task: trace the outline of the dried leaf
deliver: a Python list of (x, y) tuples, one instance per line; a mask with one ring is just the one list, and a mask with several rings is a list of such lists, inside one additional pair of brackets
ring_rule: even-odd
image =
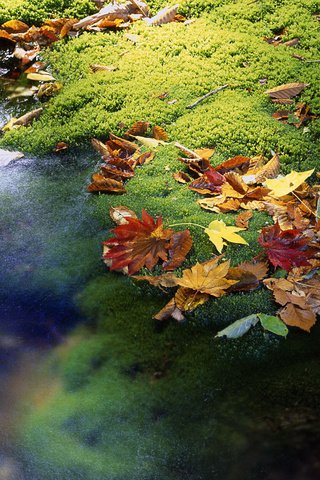
[[(205, 148), (201, 148), (203, 149), (195, 149), (194, 152), (202, 158), (200, 159), (209, 160), (214, 153), (215, 151), (215, 149)], [(221, 173), (220, 171), (219, 173)]]
[(165, 24), (170, 22), (174, 20), (176, 14), (179, 7), (179, 4), (177, 4), (171, 7), (166, 7), (159, 11), (156, 15), (151, 18), (145, 19), (145, 21), (149, 24), (147, 25), (153, 26)]
[(99, 140), (94, 138), (91, 141), (91, 143), (95, 150), (103, 156), (107, 156), (109, 155), (109, 151), (106, 145)]
[(203, 175), (189, 184), (188, 187), (192, 190), (202, 194), (212, 194), (221, 192), (221, 187), (225, 181), (225, 177), (218, 172), (211, 166)]
[(290, 99), (298, 95), (304, 88), (308, 86), (308, 84), (302, 83), (288, 83), (290, 84), (286, 84), (278, 86), (266, 91), (265, 93), (269, 95), (271, 98), (276, 99)]
[(117, 226), (112, 231), (116, 236), (103, 243), (110, 248), (104, 258), (111, 261), (110, 269), (115, 270), (127, 267), (130, 276), (145, 266), (150, 270), (161, 260), (164, 262), (168, 261), (168, 251), (172, 246), (172, 238), (175, 233), (172, 229), (164, 229), (161, 216), (156, 221), (144, 210), (142, 210), (142, 219), (127, 217), (127, 224)]
[(129, 16), (129, 14), (133, 13), (135, 7), (133, 5), (131, 1), (128, 1), (124, 3), (119, 3), (115, 1), (112, 3), (110, 3), (102, 8), (98, 13), (88, 16), (73, 25), (75, 29), (85, 28), (90, 25), (94, 24), (98, 22), (106, 17), (111, 20), (117, 18), (124, 16)]
[(253, 214), (251, 210), (247, 210), (239, 214), (235, 219), (235, 225), (243, 229), (247, 229), (249, 225), (249, 220), (252, 218)]
[(128, 217), (133, 218), (137, 218), (136, 214), (132, 210), (125, 206), (118, 206), (116, 207), (111, 207), (109, 210), (109, 214), (111, 218), (116, 224), (121, 225), (128, 223), (127, 219)]
[(102, 172), (105, 176), (109, 176), (109, 174), (111, 174), (125, 178), (130, 178), (134, 176), (134, 170), (126, 160), (119, 158), (111, 158), (107, 163), (100, 167)]
[(173, 173), (173, 177), (177, 182), (185, 184), (191, 182), (191, 180), (192, 180), (190, 176), (184, 172), (180, 171)]
[(115, 136), (114, 134), (110, 133), (110, 139), (113, 143), (114, 144), (122, 150), (130, 154), (132, 154), (137, 150), (140, 148), (134, 143), (124, 139), (120, 137)]
[(141, 39), (141, 38), (139, 35), (135, 34), (130, 34), (128, 33), (124, 35), (124, 39), (125, 38), (130, 41), (134, 43), (134, 44), (138, 43)]
[(190, 234), (189, 230), (185, 230), (173, 234), (170, 242), (169, 249), (169, 260), (163, 263), (163, 270), (173, 270), (182, 264), (190, 250), (192, 246), (192, 238)]
[(164, 129), (162, 127), (155, 125), (152, 130), (152, 136), (157, 140), (161, 140), (166, 141), (168, 140), (168, 136)]
[(131, 0), (134, 6), (135, 5), (137, 9), (141, 11), (141, 12), (144, 16), (145, 17), (149, 17), (150, 11), (150, 9), (146, 2), (145, 2), (142, 0)]
[(256, 181), (257, 183), (261, 183), (265, 181), (267, 179), (274, 179), (279, 174), (280, 166), (280, 161), (279, 157), (276, 153), (271, 160), (257, 171), (256, 176)]
[(63, 26), (60, 32), (60, 37), (61, 39), (67, 36), (72, 29), (75, 24), (79, 22), (78, 21), (77, 19), (69, 19)]
[(53, 82), (55, 83), (44, 84), (40, 85), (40, 86), (37, 92), (37, 97), (40, 98), (46, 97), (50, 97), (54, 95), (58, 92), (63, 88), (63, 85), (57, 82)]
[(185, 318), (180, 310), (176, 306), (174, 298), (173, 298), (153, 317), (155, 319), (161, 321), (165, 320), (171, 317), (178, 321), (182, 321), (186, 319)]
[(220, 297), (225, 294), (227, 289), (236, 282), (231, 280), (227, 280), (226, 276), (228, 273), (230, 265), (229, 260), (218, 265), (219, 257), (201, 264), (198, 263), (190, 269), (184, 270), (182, 278), (177, 278), (177, 284), (193, 291), (193, 292), (201, 292), (216, 297)]
[(248, 170), (250, 163), (250, 159), (249, 157), (241, 156), (236, 156), (224, 162), (223, 162), (214, 168), (219, 172), (219, 173), (224, 174), (231, 171), (238, 173), (244, 173)]
[(160, 145), (164, 145), (166, 144), (164, 141), (155, 139), (153, 138), (138, 136), (134, 136), (134, 138), (148, 148), (155, 149)]
[(23, 22), (22, 22), (18, 20), (10, 20), (1, 25), (1, 29), (2, 29), (9, 33), (23, 33), (29, 30), (29, 26)]
[(69, 145), (67, 143), (63, 142), (58, 142), (55, 147), (54, 150), (54, 152), (59, 153), (65, 151), (69, 148)]
[(300, 328), (308, 332), (310, 332), (311, 327), (315, 324), (316, 320), (316, 316), (314, 312), (310, 309), (306, 310), (302, 309), (295, 305), (288, 303), (279, 313), (280, 317), (287, 325), (291, 326), (295, 326)]
[(39, 81), (44, 82), (53, 81), (55, 80), (53, 76), (48, 73), (43, 71), (39, 71), (38, 73), (28, 73), (27, 76), (28, 80)]
[(118, 67), (114, 65), (108, 65), (92, 64), (91, 63), (90, 68), (94, 74), (95, 73), (99, 71), (106, 71), (110, 72), (114, 71), (118, 69)]
[(93, 182), (87, 187), (88, 192), (92, 193), (96, 192), (107, 193), (111, 192), (114, 193), (125, 193), (126, 191), (123, 185), (123, 182), (110, 178), (107, 178), (102, 175), (98, 174), (93, 174), (92, 178)]
[(291, 171), (291, 173), (282, 178), (272, 179), (266, 179), (266, 185), (271, 191), (268, 195), (278, 198), (286, 195), (292, 192), (298, 188), (309, 176), (311, 176), (314, 171), (314, 169), (302, 172)]
[(237, 266), (240, 268), (255, 275), (258, 280), (261, 280), (267, 276), (268, 272), (268, 264), (264, 261), (263, 261), (255, 259), (252, 260), (247, 262), (243, 262)]
[(167, 272), (163, 274), (158, 276), (153, 276), (133, 275), (132, 278), (139, 281), (146, 281), (153, 286), (157, 287), (161, 287), (170, 288), (177, 286), (177, 277), (171, 272)]
[(310, 239), (303, 234), (303, 231), (296, 229), (282, 231), (278, 223), (275, 224), (275, 225), (263, 228), (258, 240), (261, 246), (263, 246), (270, 262), (275, 267), (279, 266), (288, 271), (297, 266), (309, 265), (308, 259), (312, 258), (318, 250), (309, 246)]
[(149, 129), (150, 123), (148, 122), (142, 121), (138, 121), (134, 123), (130, 129), (126, 131), (125, 135), (128, 136), (144, 136), (148, 129)]
[(39, 118), (42, 112), (43, 112), (43, 108), (39, 108), (29, 112), (15, 120), (13, 123), (13, 127), (22, 126), (27, 126), (31, 124), (35, 119)]
[(0, 167), (2, 167), (6, 166), (13, 161), (14, 161), (23, 157), (24, 157), (24, 154), (20, 152), (16, 151), (9, 151), (1, 149), (0, 150)]
[(204, 304), (209, 299), (209, 295), (206, 293), (202, 293), (188, 288), (180, 287), (177, 291), (174, 298), (175, 303), (178, 308), (183, 312), (188, 311), (192, 311), (200, 305)]
[(237, 282), (229, 288), (229, 292), (248, 291), (253, 291), (259, 287), (259, 281), (257, 277), (253, 273), (248, 271), (249, 270), (244, 270), (238, 267), (233, 267), (229, 269), (227, 276), (228, 280), (233, 280)]

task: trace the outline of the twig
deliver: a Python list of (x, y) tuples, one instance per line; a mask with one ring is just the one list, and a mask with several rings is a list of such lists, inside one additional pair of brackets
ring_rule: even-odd
[(197, 105), (202, 101), (214, 94), (215, 94), (224, 89), (228, 87), (230, 85), (226, 84), (214, 90), (209, 92), (203, 96), (193, 103), (185, 107), (188, 109), (191, 109), (195, 107)]
[(316, 59), (314, 60), (305, 60), (305, 63), (320, 63), (320, 59)]
[(315, 212), (311, 210), (309, 206), (304, 202), (300, 198), (294, 191), (292, 193), (305, 208), (313, 215), (317, 218), (317, 216)]

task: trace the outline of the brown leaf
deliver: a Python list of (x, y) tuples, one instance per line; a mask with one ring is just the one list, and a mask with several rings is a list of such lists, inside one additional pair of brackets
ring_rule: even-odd
[(130, 154), (134, 153), (135, 151), (139, 149), (138, 145), (137, 145), (134, 143), (119, 137), (115, 136), (114, 134), (110, 133), (110, 139), (113, 143), (114, 144)]
[(125, 135), (128, 136), (144, 136), (149, 128), (150, 124), (149, 122), (142, 121), (138, 121), (134, 123), (130, 129), (126, 131)]
[(115, 29), (119, 28), (120, 25), (124, 23), (124, 21), (128, 19), (128, 15), (126, 14), (121, 18), (113, 18), (107, 17), (101, 20), (93, 26), (102, 30), (107, 29)]
[(159, 11), (156, 15), (149, 19), (145, 19), (149, 25), (160, 25), (168, 23), (174, 20), (176, 14), (179, 7), (179, 4), (177, 4), (171, 7), (166, 7)]
[(240, 204), (239, 200), (235, 199), (227, 199), (223, 196), (219, 196), (217, 197), (200, 199), (196, 202), (203, 208), (217, 213), (221, 212), (226, 213), (224, 212), (236, 211), (240, 208)]
[(281, 105), (293, 104), (294, 102), (293, 100), (284, 98), (272, 98), (272, 102), (276, 104), (283, 104)]
[(253, 214), (251, 210), (247, 210), (239, 214), (235, 219), (235, 225), (238, 227), (247, 229), (249, 225), (249, 220), (252, 218)]
[[(205, 160), (209, 160), (214, 153), (215, 151), (214, 147), (213, 149), (207, 148), (203, 148), (201, 149), (195, 149), (194, 152), (201, 157), (201, 158)], [(220, 171), (219, 173), (221, 173)]]
[(59, 153), (65, 151), (69, 148), (69, 145), (67, 143), (63, 142), (58, 142), (55, 147), (54, 151), (57, 153)]
[(284, 45), (288, 47), (291, 47), (297, 45), (300, 41), (301, 40), (297, 37), (295, 38), (294, 38), (285, 42), (283, 42), (283, 46)]
[(249, 157), (241, 156), (236, 156), (224, 162), (223, 162), (214, 168), (219, 172), (219, 173), (224, 174), (228, 172), (233, 171), (237, 173), (244, 173), (248, 170), (250, 163), (250, 159)]
[(71, 31), (73, 27), (78, 21), (77, 19), (69, 19), (63, 26), (60, 32), (60, 37), (61, 39), (67, 36), (70, 31)]
[(106, 71), (110, 72), (114, 71), (118, 69), (118, 67), (114, 65), (108, 65), (92, 64), (91, 63), (90, 68), (94, 74), (95, 73), (101, 71)]
[(288, 303), (279, 313), (280, 317), (287, 325), (291, 326), (295, 326), (300, 328), (308, 332), (310, 332), (311, 327), (315, 324), (316, 320), (316, 316), (314, 312), (310, 309), (306, 310), (300, 308), (290, 303)]
[(148, 151), (150, 152), (145, 152), (139, 155), (136, 160), (136, 164), (141, 165), (147, 164), (151, 162), (154, 158), (155, 156), (155, 152), (154, 152)]
[(197, 307), (205, 303), (209, 298), (208, 294), (195, 291), (192, 289), (180, 287), (177, 291), (174, 298), (175, 303), (178, 308), (183, 312), (188, 311), (193, 311)]
[(290, 84), (286, 84), (275, 87), (266, 91), (265, 93), (269, 95), (271, 98), (276, 99), (290, 99), (298, 95), (304, 88), (308, 86), (308, 84), (302, 83), (288, 83)]
[(163, 263), (163, 270), (173, 270), (182, 264), (190, 250), (192, 246), (192, 238), (188, 229), (183, 231), (177, 232), (172, 236), (169, 247), (169, 260)]
[(175, 299), (173, 297), (157, 314), (152, 317), (155, 319), (161, 321), (165, 320), (171, 317), (178, 321), (182, 321), (186, 319), (185, 318), (182, 313), (177, 307), (175, 303)]
[(109, 151), (106, 145), (99, 140), (94, 138), (92, 140), (91, 138), (91, 143), (94, 149), (102, 156), (107, 156), (109, 155)]
[(108, 177), (109, 173), (125, 178), (130, 178), (134, 176), (134, 171), (133, 169), (126, 160), (119, 158), (111, 158), (107, 163), (101, 166), (101, 170), (104, 175)]
[(192, 190), (202, 194), (213, 194), (221, 192), (221, 186), (225, 183), (225, 179), (223, 175), (222, 175), (213, 168), (211, 168), (205, 171), (203, 175), (189, 184), (188, 187)]
[(135, 279), (135, 280), (142, 281), (146, 281), (151, 285), (156, 287), (160, 287), (171, 288), (177, 286), (176, 282), (177, 278), (172, 272), (167, 272), (163, 274), (158, 276), (145, 275), (147, 276), (141, 275), (135, 275), (131, 277)]
[(126, 191), (122, 182), (109, 178), (107, 178), (100, 174), (93, 174), (92, 177), (93, 182), (87, 187), (87, 189), (90, 193), (99, 192), (103, 193), (107, 192), (120, 193), (125, 193)]
[(256, 179), (257, 183), (262, 183), (267, 179), (272, 179), (277, 177), (279, 173), (280, 169), (280, 161), (279, 157), (276, 153), (271, 160), (265, 165), (260, 169), (258, 171), (256, 174)]
[(189, 175), (182, 171), (178, 171), (173, 174), (173, 177), (177, 182), (185, 184), (191, 182), (192, 179), (191, 178)]
[(253, 260), (239, 264), (238, 267), (245, 271), (250, 272), (255, 275), (258, 279), (259, 280), (261, 280), (267, 276), (268, 272), (268, 266), (267, 262), (256, 259), (253, 259)]
[(153, 138), (158, 139), (156, 140), (160, 140), (167, 141), (168, 140), (168, 136), (164, 129), (162, 127), (155, 125), (152, 130), (152, 134)]
[(23, 33), (27, 31), (28, 31), (29, 27), (27, 24), (18, 20), (10, 20), (1, 25), (1, 29), (2, 29), (9, 33)]
[(109, 212), (109, 214), (111, 218), (116, 224), (121, 225), (128, 223), (127, 219), (128, 217), (133, 218), (137, 218), (136, 214), (132, 210), (125, 206), (118, 206), (116, 207), (110, 207)]
[(230, 280), (238, 282), (228, 288), (228, 292), (248, 291), (252, 291), (258, 288), (259, 284), (258, 278), (251, 272), (247, 270), (243, 270), (241, 267), (237, 267), (230, 268), (226, 278)]
[(282, 123), (287, 123), (288, 118), (291, 112), (288, 110), (281, 110), (274, 112), (272, 115), (272, 117), (279, 121), (284, 122)]
[[(224, 185), (221, 192), (227, 196), (230, 196), (234, 198), (237, 198), (237, 193), (241, 195), (238, 195), (239, 199), (240, 198), (245, 195), (249, 188), (244, 182), (241, 176), (237, 173), (231, 171), (224, 174), (224, 178), (226, 179), (226, 183)], [(231, 185), (231, 190), (230, 188)]]

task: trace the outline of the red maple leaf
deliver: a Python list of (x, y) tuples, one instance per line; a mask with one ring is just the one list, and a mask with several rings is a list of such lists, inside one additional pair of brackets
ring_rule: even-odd
[[(126, 219), (127, 223), (115, 227), (112, 231), (116, 237), (103, 242), (109, 249), (103, 258), (109, 261), (110, 266), (110, 270), (118, 270), (128, 266), (128, 275), (132, 275), (145, 266), (150, 270), (161, 260), (166, 263), (165, 270), (173, 269), (180, 265), (184, 260), (192, 245), (192, 241), (188, 231), (180, 232), (175, 232), (171, 229), (164, 229), (161, 216), (155, 220), (144, 210), (142, 210), (142, 219), (127, 217)], [(177, 241), (182, 241), (186, 246), (177, 247)], [(182, 236), (183, 232), (187, 232)]]
[(269, 260), (275, 267), (279, 266), (289, 272), (294, 267), (305, 266), (309, 265), (308, 259), (314, 256), (319, 250), (308, 245), (310, 238), (306, 237), (301, 229), (291, 229), (282, 231), (278, 223), (274, 224), (276, 225), (262, 228), (258, 241), (264, 248)]
[(221, 193), (221, 187), (225, 181), (225, 177), (218, 172), (210, 165), (207, 170), (200, 177), (196, 179), (187, 186), (192, 190), (202, 194), (206, 194)]

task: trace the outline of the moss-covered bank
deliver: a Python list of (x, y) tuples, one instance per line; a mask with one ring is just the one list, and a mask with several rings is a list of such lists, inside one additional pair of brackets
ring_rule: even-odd
[[(167, 301), (167, 297), (152, 287), (134, 285), (129, 279), (109, 274), (96, 276), (91, 255), (96, 242), (86, 241), (80, 231), (79, 254), (69, 255), (61, 237), (48, 239), (48, 248), (62, 252), (65, 276), (62, 281), (70, 284), (83, 257), (81, 276), (91, 280), (77, 297), (78, 306), (91, 323), (71, 336), (69, 347), (61, 348), (49, 365), (63, 381), (57, 392), (36, 406), (27, 418), (22, 434), (23, 450), (28, 476), (34, 480), (103, 480), (180, 480), (238, 479), (239, 469), (246, 479), (277, 479), (277, 471), (284, 473), (291, 462), (300, 473), (299, 458), (306, 454), (304, 446), (313, 434), (318, 440), (315, 416), (320, 385), (318, 372), (319, 346), (317, 329), (310, 336), (292, 333), (288, 340), (279, 340), (257, 328), (246, 337), (233, 343), (213, 339), (214, 333), (227, 323), (254, 312), (273, 312), (275, 307), (268, 292), (262, 289), (252, 293), (227, 296), (200, 306), (185, 324), (155, 324), (150, 317)], [(30, 127), (10, 132), (3, 137), (2, 144), (38, 154), (50, 152), (58, 141), (67, 141), (72, 148), (87, 144), (92, 136), (105, 139), (110, 131), (120, 134), (136, 120), (146, 120), (165, 127), (172, 141), (177, 140), (189, 147), (215, 147), (214, 164), (235, 154), (251, 155), (276, 150), (280, 155), (284, 170), (313, 168), (319, 159), (319, 119), (305, 129), (279, 123), (270, 116), (277, 109), (263, 93), (278, 84), (299, 81), (310, 84), (298, 98), (310, 105), (314, 113), (320, 113), (318, 64), (292, 58), (293, 52), (310, 60), (319, 59), (318, 24), (313, 14), (320, 10), (319, 2), (263, 1), (252, 2), (228, 1), (209, 2), (195, 1), (183, 2), (181, 12), (198, 17), (190, 26), (176, 23), (152, 29), (140, 21), (129, 31), (140, 36), (135, 45), (120, 32), (85, 33), (75, 39), (59, 42), (44, 54), (54, 75), (64, 88), (46, 104), (42, 117)], [(93, 168), (80, 164), (81, 173), (72, 178), (69, 188), (79, 190), (101, 228), (109, 227), (108, 207), (122, 203), (139, 213), (145, 208), (153, 215), (162, 214), (165, 224), (181, 221), (208, 224), (213, 215), (201, 210), (195, 203), (197, 195), (173, 181), (172, 173), (180, 168), (174, 146), (159, 147), (155, 161), (138, 170), (122, 197), (107, 196), (85, 197), (85, 185), (99, 160), (95, 153), (86, 155)], [(92, 2), (39, 2), (32, 10), (26, 0), (14, 11), (4, 10), (3, 19), (9, 14), (40, 23), (50, 14), (80, 16), (95, 10)], [(248, 231), (243, 233), (251, 247), (230, 245), (225, 254), (235, 264), (258, 253), (257, 232), (268, 220), (267, 216), (255, 214)], [(214, 248), (201, 231), (191, 228), (195, 243), (188, 262), (207, 260)], [(271, 35), (285, 27), (287, 40), (299, 35), (301, 43), (291, 48), (281, 45), (275, 48), (262, 40), (263, 35)], [(192, 110), (186, 110), (186, 105), (213, 88), (226, 83), (231, 86)], [(54, 282), (55, 270), (33, 272), (35, 284)], [(113, 64), (119, 68), (112, 72), (90, 73), (90, 63)], [(166, 90), (170, 95), (163, 101), (157, 97)], [(65, 214), (62, 197), (56, 205)], [(224, 222), (233, 222), (232, 215), (225, 215)], [(164, 4), (153, 2), (155, 10)], [(68, 181), (58, 187), (68, 189)], [(73, 243), (73, 230), (67, 239)], [(91, 251), (86, 258), (86, 244)], [(68, 162), (68, 154), (60, 163)], [(49, 177), (52, 170), (45, 165)], [(66, 177), (73, 174), (68, 167)]]

